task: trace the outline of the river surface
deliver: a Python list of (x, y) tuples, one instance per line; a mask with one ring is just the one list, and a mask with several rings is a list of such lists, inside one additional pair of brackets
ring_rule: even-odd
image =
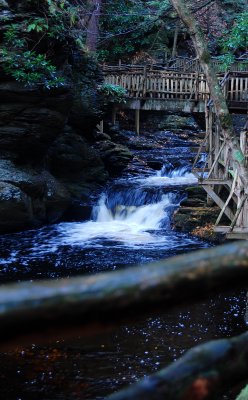
[[(92, 211), (91, 220), (78, 222), (65, 222), (35, 230), (0, 237), (0, 283), (29, 280), (88, 274), (114, 270), (137, 264), (142, 268), (142, 264), (152, 261), (210, 246), (210, 244), (189, 235), (174, 231), (171, 227), (174, 212), (185, 197), (184, 187), (198, 184), (190, 171), (193, 157), (190, 148), (193, 144), (169, 132), (161, 132), (156, 135), (159, 145), (155, 148), (136, 150), (133, 165), (138, 165), (139, 173), (130, 172), (132, 167), (125, 172), (121, 178), (111, 181), (103, 191)], [(178, 358), (183, 352), (196, 344), (216, 338), (232, 336), (241, 332), (246, 328), (244, 322), (246, 291), (238, 291), (219, 294), (199, 303), (182, 305), (172, 310), (142, 318), (137, 316), (137, 323), (131, 323), (115, 328), (110, 332), (84, 338), (77, 336), (68, 340), (61, 337), (55, 342), (47, 340), (48, 345), (42, 346), (34, 343), (27, 347), (17, 347), (10, 351), (0, 354), (0, 390), (4, 400), (60, 400), (100, 399), (114, 391), (162, 368)], [(222, 399), (232, 399), (229, 395)]]

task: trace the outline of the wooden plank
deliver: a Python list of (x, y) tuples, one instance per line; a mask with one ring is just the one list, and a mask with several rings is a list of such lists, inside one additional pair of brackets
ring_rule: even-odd
[(230, 96), (230, 100), (234, 100), (234, 79), (235, 78), (231, 77), (231, 83)]
[[(214, 229), (215, 232), (224, 233), (229, 233), (230, 231), (230, 226), (225, 226), (217, 225), (219, 226), (215, 226)], [(232, 232), (233, 233), (243, 233), (248, 234), (248, 228), (236, 227), (235, 226)]]
[(238, 204), (238, 207), (234, 217), (231, 224), (231, 231), (232, 231), (241, 212), (241, 210), (242, 210), (245, 203), (248, 197), (248, 196), (246, 193), (240, 200), (240, 204)]
[(229, 203), (232, 197), (234, 192), (237, 179), (238, 175), (237, 169), (235, 172), (235, 176), (233, 181), (230, 193), (217, 219), (215, 225), (218, 225), (221, 219), (224, 214), (225, 210)]
[(210, 170), (209, 175), (210, 176), (214, 170), (216, 165), (217, 165), (219, 158), (223, 149), (225, 145), (225, 142), (223, 142), (217, 154), (215, 155), (215, 159)]
[(140, 109), (136, 109), (135, 112), (135, 131), (138, 136), (140, 133)]
[[(215, 193), (211, 186), (207, 185), (204, 185), (203, 187), (208, 194), (221, 209), (224, 208), (225, 204), (223, 200)], [(227, 205), (224, 212), (227, 217), (232, 221), (234, 219), (234, 215), (230, 208)]]
[(206, 179), (201, 181), (200, 184), (203, 185), (226, 185), (230, 186), (232, 185), (232, 181), (230, 180), (221, 179), (217, 178), (215, 179), (209, 178), (211, 179)]
[(235, 240), (248, 240), (248, 233), (242, 232), (244, 233), (240, 232), (240, 233), (231, 232), (226, 234), (226, 239)]

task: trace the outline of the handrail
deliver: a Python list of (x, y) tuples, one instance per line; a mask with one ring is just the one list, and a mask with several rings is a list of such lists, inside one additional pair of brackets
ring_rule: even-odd
[[(202, 72), (188, 72), (170, 71), (163, 69), (155, 69), (152, 65), (150, 69), (146, 66), (140, 67), (128, 67), (122, 70), (118, 65), (117, 69), (111, 67), (104, 70), (104, 74), (105, 82), (109, 84), (118, 85), (126, 89), (128, 98), (146, 98), (169, 99), (175, 99), (195, 101), (202, 101), (209, 100), (210, 94), (209, 88), (205, 76)], [(229, 72), (218, 76), (220, 84), (223, 88), (227, 100), (242, 103), (247, 103), (248, 95), (248, 73), (239, 73)]]
[[(116, 65), (102, 64), (102, 70), (117, 69), (119, 70), (128, 68), (129, 69), (141, 69), (145, 67), (149, 69), (155, 67), (160, 69), (187, 72), (202, 72), (201, 66), (198, 58), (183, 57), (179, 56), (173, 59), (168, 59), (165, 63), (161, 64), (157, 63), (135, 64), (124, 64), (120, 63)], [(232, 72), (237, 72), (248, 71), (248, 59), (235, 59), (235, 60), (229, 69)], [(224, 66), (222, 69), (223, 63), (222, 61), (213, 57), (212, 61), (216, 68), (218, 73), (226, 72)]]

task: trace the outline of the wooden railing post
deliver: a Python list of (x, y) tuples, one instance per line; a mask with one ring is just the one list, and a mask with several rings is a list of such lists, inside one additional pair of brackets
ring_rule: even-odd
[(147, 80), (147, 67), (145, 64), (143, 72), (143, 88), (142, 93), (143, 91), (143, 95), (144, 99), (146, 96)]
[(116, 125), (116, 121), (117, 109), (115, 105), (114, 104), (112, 111), (112, 125), (115, 126)]
[(136, 109), (135, 112), (135, 131), (138, 136), (140, 133), (140, 109)]

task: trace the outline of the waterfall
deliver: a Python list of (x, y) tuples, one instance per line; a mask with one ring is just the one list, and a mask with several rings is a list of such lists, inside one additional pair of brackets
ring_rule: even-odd
[(157, 174), (144, 179), (140, 179), (140, 181), (143, 185), (162, 186), (179, 186), (192, 184), (196, 184), (198, 181), (192, 172), (189, 166), (184, 166), (174, 169), (170, 168), (168, 169), (164, 164), (162, 169), (156, 173)]
[[(127, 204), (124, 197), (121, 202), (120, 193), (110, 192), (109, 198), (105, 192), (100, 198), (98, 203), (94, 208), (92, 214), (92, 220), (82, 223), (61, 224), (60, 228), (65, 240), (65, 244), (73, 243), (82, 245), (90, 241), (97, 239), (105, 239), (118, 242), (125, 243), (125, 245), (134, 245), (146, 243), (154, 243), (164, 239), (157, 236), (157, 232), (161, 229), (165, 229), (170, 230), (170, 217), (173, 211), (179, 204), (178, 195), (170, 193), (160, 195), (160, 199), (154, 202), (151, 194), (150, 203), (140, 205), (135, 204), (137, 199), (137, 191), (134, 189), (129, 189), (129, 201)], [(130, 199), (134, 199), (132, 205)], [(119, 202), (116, 202), (116, 196)]]
[[(92, 213), (92, 217), (90, 221), (78, 223), (62, 224), (60, 226), (66, 244), (79, 244), (82, 246), (92, 241), (105, 240), (117, 242), (130, 246), (151, 243), (160, 243), (165, 240), (165, 233), (170, 231), (170, 222), (172, 213), (179, 205), (182, 198), (178, 191), (164, 193), (164, 187), (174, 185), (194, 184), (197, 180), (191, 172), (188, 166), (168, 170), (164, 167), (154, 176), (147, 177), (142, 179), (136, 179), (128, 181), (126, 185), (121, 185), (118, 182), (107, 189), (101, 196)], [(163, 234), (159, 235), (162, 229)]]

